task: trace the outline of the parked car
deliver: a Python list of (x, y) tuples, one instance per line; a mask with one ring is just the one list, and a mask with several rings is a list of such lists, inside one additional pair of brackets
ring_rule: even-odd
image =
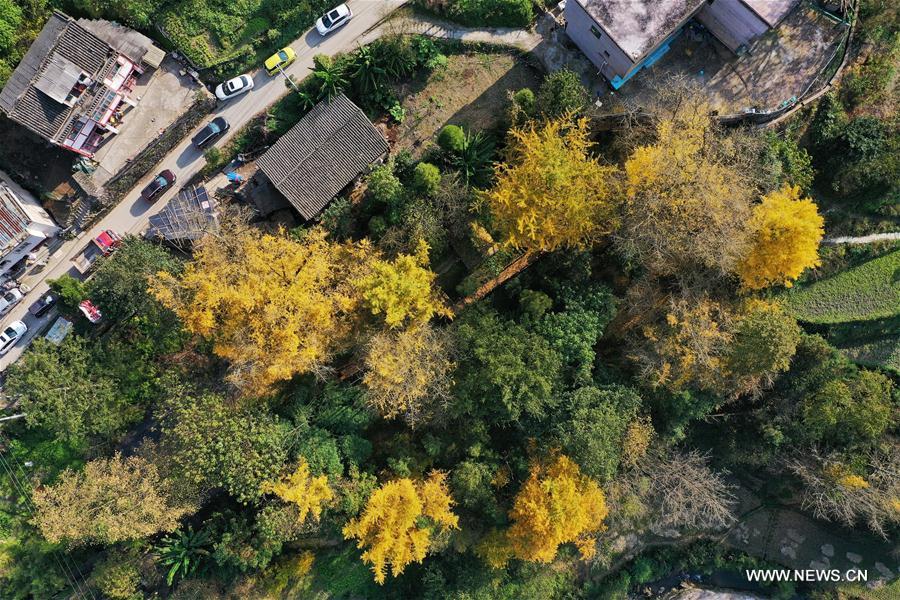
[(6, 314), (8, 312), (24, 297), (23, 293), (17, 288), (13, 288), (0, 295), (0, 315)]
[(28, 312), (37, 318), (42, 317), (54, 307), (58, 301), (58, 296), (52, 292), (48, 292), (29, 306)]
[(152, 201), (158, 196), (175, 184), (176, 180), (175, 174), (169, 170), (164, 170), (151, 181), (142, 191), (140, 195), (143, 200)]
[(296, 60), (296, 55), (293, 49), (289, 47), (285, 47), (267, 59), (264, 64), (266, 71), (270, 76), (274, 76)]
[(0, 355), (4, 355), (23, 337), (27, 330), (27, 326), (21, 321), (17, 320), (12, 322), (0, 335)]
[(317, 20), (315, 25), (317, 30), (320, 35), (325, 36), (346, 24), (353, 16), (352, 12), (346, 4), (341, 4)]
[(216, 117), (192, 138), (192, 143), (198, 148), (202, 149), (213, 142), (230, 128), (230, 124), (222, 117)]
[(243, 93), (250, 91), (254, 87), (254, 83), (250, 75), (244, 74), (229, 80), (218, 85), (215, 90), (216, 97), (221, 101), (225, 101), (235, 97)]

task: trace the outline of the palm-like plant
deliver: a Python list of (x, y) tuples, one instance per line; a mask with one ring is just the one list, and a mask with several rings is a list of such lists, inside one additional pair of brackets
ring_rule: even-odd
[(185, 531), (180, 531), (173, 535), (167, 535), (155, 549), (157, 555), (161, 564), (168, 567), (167, 583), (170, 587), (177, 577), (182, 579), (199, 570), (204, 566), (204, 560), (209, 554), (210, 536), (208, 531), (195, 532), (190, 527)]
[(316, 55), (314, 58), (314, 64), (313, 75), (318, 85), (318, 100), (329, 100), (340, 94), (348, 84), (345, 74), (346, 69), (345, 64), (341, 61), (334, 61), (330, 57), (323, 55)]
[(466, 184), (485, 183), (491, 174), (491, 161), (494, 149), (494, 142), (480, 132), (466, 132), (464, 143), (460, 151), (449, 158), (450, 164), (460, 172)]
[(361, 96), (365, 97), (381, 89), (385, 82), (387, 74), (385, 70), (380, 64), (377, 56), (370, 46), (362, 46), (354, 53), (354, 68), (351, 78)]

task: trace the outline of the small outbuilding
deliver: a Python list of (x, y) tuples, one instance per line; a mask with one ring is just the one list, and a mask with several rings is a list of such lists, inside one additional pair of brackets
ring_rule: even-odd
[(210, 197), (205, 187), (190, 186), (182, 189), (167, 204), (160, 212), (150, 217), (146, 238), (162, 241), (179, 248), (187, 249), (197, 240), (207, 233), (218, 229), (218, 211), (215, 199)]
[[(254, 184), (262, 189), (269, 183), (307, 220), (314, 220), (334, 197), (373, 163), (382, 159), (390, 149), (384, 136), (357, 106), (342, 93), (331, 100), (320, 102), (257, 160), (259, 171), (258, 176), (265, 180)], [(270, 212), (260, 207), (262, 213)]]

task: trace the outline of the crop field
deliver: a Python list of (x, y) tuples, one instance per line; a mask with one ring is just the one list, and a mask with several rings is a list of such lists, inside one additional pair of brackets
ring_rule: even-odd
[(900, 374), (900, 340), (896, 337), (891, 337), (856, 346), (840, 348), (852, 361), (865, 366), (874, 366), (886, 368)]
[(900, 313), (900, 249), (884, 256), (872, 260), (834, 276), (791, 291), (785, 295), (785, 301), (800, 321), (819, 324), (832, 324), (890, 317)]
[(227, 64), (236, 71), (285, 45), (311, 26), (318, 17), (334, 4), (331, 0), (299, 0), (291, 2), (283, 0), (181, 0), (168, 6), (161, 15), (160, 24), (168, 38), (200, 69), (220, 67)]

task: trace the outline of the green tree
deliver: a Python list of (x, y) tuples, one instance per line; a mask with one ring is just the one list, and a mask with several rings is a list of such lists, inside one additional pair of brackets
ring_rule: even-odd
[(263, 483), (277, 478), (287, 457), (285, 442), (287, 438), (286, 424), (278, 420), (259, 407), (244, 409), (228, 405), (222, 397), (210, 393), (198, 395), (175, 393), (164, 403), (159, 418), (162, 424), (160, 450), (164, 460), (170, 462), (175, 473), (185, 484), (201, 491), (222, 487), (238, 501), (246, 503), (261, 498)]
[(859, 370), (853, 377), (841, 379), (833, 379), (825, 383), (811, 396), (806, 399), (802, 405), (803, 423), (807, 427), (810, 438), (843, 445), (859, 444), (864, 445), (878, 439), (895, 421), (896, 406), (892, 399), (893, 385), (889, 378), (875, 371)]
[(128, 237), (116, 253), (103, 260), (88, 283), (87, 290), (91, 299), (101, 307), (105, 316), (115, 321), (127, 320), (135, 315), (148, 315), (159, 318), (162, 308), (156, 299), (148, 292), (149, 282), (160, 270), (175, 274), (180, 273), (182, 263), (160, 246), (138, 238)]
[(441, 176), (438, 167), (430, 163), (424, 162), (419, 162), (413, 170), (413, 183), (417, 191), (427, 196), (432, 197), (438, 192), (441, 182)]
[(342, 93), (348, 84), (346, 77), (346, 65), (344, 61), (335, 59), (329, 56), (320, 54), (313, 57), (314, 65), (312, 75), (318, 89), (317, 96), (318, 100), (329, 100)]
[(470, 414), (488, 415), (501, 422), (517, 422), (527, 417), (540, 418), (556, 403), (562, 383), (562, 357), (540, 336), (490, 310), (476, 309), (461, 316), (455, 326), (455, 334), (458, 342), (459, 356), (455, 393), (464, 411)]
[(460, 126), (451, 124), (443, 127), (438, 136), (437, 141), (438, 145), (445, 153), (453, 155), (461, 153), (465, 142), (465, 132)]
[(366, 181), (368, 189), (374, 200), (383, 204), (390, 206), (399, 202), (402, 198), (404, 190), (402, 184), (399, 179), (394, 173), (393, 163), (389, 162), (387, 164), (379, 165), (373, 168)]
[(749, 303), (738, 319), (734, 329), (734, 339), (728, 351), (727, 370), (740, 382), (738, 386), (754, 390), (760, 385), (768, 386), (777, 374), (787, 370), (794, 355), (802, 332), (795, 319), (777, 304), (759, 301)]
[(13, 49), (18, 37), (18, 31), (22, 23), (22, 10), (16, 3), (11, 0), (0, 0), (0, 55), (8, 53)]
[(535, 113), (548, 120), (560, 118), (565, 115), (577, 114), (583, 112), (590, 97), (588, 91), (582, 83), (579, 75), (570, 69), (565, 68), (553, 72), (545, 78), (538, 91), (535, 104)]
[(567, 407), (566, 417), (556, 425), (555, 431), (564, 452), (580, 465), (584, 473), (602, 482), (613, 479), (619, 467), (624, 441), (630, 423), (635, 420), (642, 400), (633, 389), (617, 385), (604, 388), (582, 387), (567, 395), (563, 404)]
[(48, 282), (50, 289), (58, 295), (60, 306), (70, 313), (75, 313), (80, 302), (89, 296), (85, 283), (67, 274), (65, 274), (60, 277)]
[(126, 458), (117, 453), (110, 459), (97, 459), (86, 464), (83, 472), (65, 471), (53, 485), (35, 489), (33, 496), (36, 514), (35, 523), (45, 538), (54, 543), (65, 542), (77, 545), (95, 543), (108, 544), (147, 537), (161, 531), (173, 531), (182, 517), (193, 511), (194, 507), (174, 499), (171, 481), (161, 476), (155, 465), (138, 456)]
[(19, 400), (29, 426), (46, 428), (59, 438), (79, 445), (94, 435), (109, 440), (141, 416), (141, 408), (127, 403), (127, 398), (121, 394), (116, 383), (105, 374), (93, 360), (84, 339), (76, 335), (70, 335), (58, 346), (43, 339), (37, 339), (18, 361), (10, 367), (6, 387), (8, 393)]

